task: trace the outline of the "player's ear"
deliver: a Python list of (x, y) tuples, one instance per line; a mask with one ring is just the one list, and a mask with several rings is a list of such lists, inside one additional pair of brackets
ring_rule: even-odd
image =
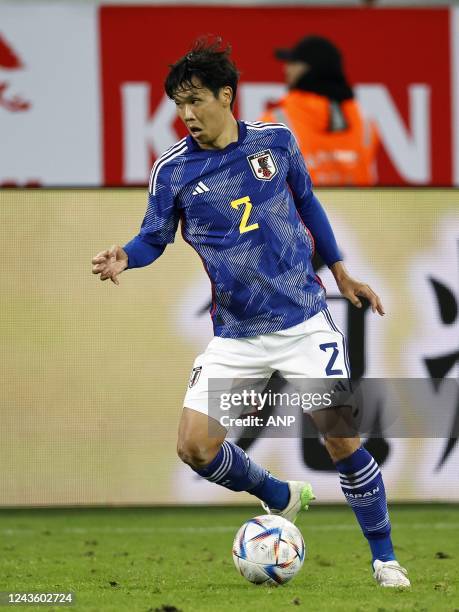
[(225, 107), (230, 107), (233, 97), (233, 91), (231, 87), (229, 86), (225, 86), (221, 88), (220, 93), (220, 98)]

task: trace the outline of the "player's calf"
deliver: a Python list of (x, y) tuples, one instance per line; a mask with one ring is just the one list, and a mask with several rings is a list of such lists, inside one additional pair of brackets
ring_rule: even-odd
[[(326, 447), (338, 471), (342, 490), (346, 500), (353, 510), (371, 550), (373, 566), (376, 571), (377, 562), (381, 562), (384, 569), (375, 573), (375, 577), (380, 584), (387, 586), (389, 582), (395, 583), (409, 581), (401, 577), (398, 563), (396, 562), (391, 537), (391, 527), (383, 479), (378, 464), (368, 451), (360, 445), (360, 439), (356, 437), (329, 437), (324, 433)], [(324, 425), (314, 418), (317, 426)]]
[[(264, 468), (252, 461), (243, 449), (231, 442), (224, 439), (227, 431), (223, 428), (214, 431), (213, 423), (210, 423), (213, 429), (209, 430), (209, 419), (205, 414), (184, 407), (179, 429), (178, 452), (181, 459), (186, 463), (198, 474), (209, 481), (233, 491), (246, 491), (262, 500), (271, 508), (281, 510), (288, 506), (290, 498), (290, 491), (287, 482), (276, 479)], [(214, 437), (209, 436), (211, 430)]]
[(337, 438), (325, 437), (325, 445), (332, 460), (335, 463), (346, 458), (351, 456), (361, 445), (360, 438), (356, 437), (352, 438), (338, 437)]
[(347, 457), (334, 463), (339, 474), (341, 487), (348, 504), (352, 507), (364, 535), (368, 541), (373, 555), (373, 561), (378, 560), (384, 561), (395, 560), (394, 552), (390, 535), (391, 529), (384, 485), (382, 475), (376, 461), (364, 447), (360, 447)]

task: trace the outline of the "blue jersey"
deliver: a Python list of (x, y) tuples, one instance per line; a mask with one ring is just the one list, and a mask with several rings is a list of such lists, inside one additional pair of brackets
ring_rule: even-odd
[(239, 140), (220, 150), (202, 150), (190, 135), (186, 137), (164, 153), (155, 163), (150, 176), (148, 208), (138, 236), (124, 247), (129, 256), (129, 268), (145, 265), (160, 255), (167, 244), (173, 242), (180, 221), (184, 238), (200, 255), (212, 286), (212, 306), (210, 311), (215, 335), (230, 338), (247, 337), (273, 332), (293, 326), (313, 316), (326, 307), (324, 289), (314, 272), (311, 261), (314, 251), (314, 240), (307, 226), (316, 224), (323, 247), (321, 254), (329, 265), (341, 258), (323, 209), (313, 195), (311, 181), (295, 139), (284, 124), (239, 122)]

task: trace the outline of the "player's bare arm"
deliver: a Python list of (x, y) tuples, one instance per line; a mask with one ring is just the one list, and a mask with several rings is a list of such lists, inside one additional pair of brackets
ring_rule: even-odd
[(114, 244), (111, 248), (97, 254), (92, 260), (93, 265), (92, 270), (92, 274), (100, 274), (100, 280), (103, 281), (110, 279), (115, 285), (119, 285), (118, 277), (128, 266), (128, 256), (122, 247)]
[(361, 308), (362, 304), (359, 297), (365, 298), (370, 302), (373, 313), (378, 312), (382, 317), (385, 313), (383, 306), (379, 297), (372, 289), (369, 285), (355, 279), (349, 275), (342, 261), (339, 261), (334, 264), (330, 268), (335, 278), (338, 287), (342, 295), (348, 299), (354, 306)]

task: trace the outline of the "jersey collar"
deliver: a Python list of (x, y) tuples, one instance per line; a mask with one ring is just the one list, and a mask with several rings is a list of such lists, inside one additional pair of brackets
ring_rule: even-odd
[(231, 143), (223, 149), (202, 149), (197, 143), (191, 135), (187, 135), (186, 140), (187, 145), (189, 151), (194, 151), (203, 152), (207, 155), (216, 155), (225, 154), (241, 145), (245, 138), (247, 133), (247, 129), (244, 122), (238, 120), (238, 140)]

